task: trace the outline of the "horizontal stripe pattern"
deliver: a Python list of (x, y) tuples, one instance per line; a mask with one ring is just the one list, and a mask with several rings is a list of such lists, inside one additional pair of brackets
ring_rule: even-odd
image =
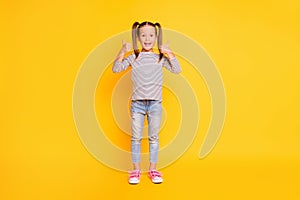
[(170, 72), (175, 73), (179, 73), (181, 70), (179, 63), (176, 57), (169, 59), (164, 56), (158, 64), (159, 55), (153, 52), (141, 52), (136, 60), (134, 56), (136, 55), (132, 54), (126, 58), (121, 62), (115, 61), (113, 67), (113, 72), (117, 73), (126, 70), (130, 65), (132, 68), (132, 81), (133, 87), (132, 96), (132, 100), (152, 99), (153, 100), (162, 100), (162, 84), (163, 76), (162, 69), (163, 67), (167, 68)]

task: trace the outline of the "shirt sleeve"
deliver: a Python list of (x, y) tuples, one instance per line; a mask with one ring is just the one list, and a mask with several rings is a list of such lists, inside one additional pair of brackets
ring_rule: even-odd
[(117, 61), (115, 60), (113, 65), (112, 70), (114, 73), (118, 73), (127, 69), (129, 65), (130, 66), (131, 65), (134, 59), (135, 55), (133, 54), (131, 54), (131, 55), (125, 58), (120, 62), (121, 61)]
[(164, 56), (164, 61), (163, 66), (167, 68), (170, 72), (175, 73), (177, 74), (181, 72), (181, 68), (179, 63), (176, 57), (174, 57), (170, 59), (169, 59), (165, 57)]

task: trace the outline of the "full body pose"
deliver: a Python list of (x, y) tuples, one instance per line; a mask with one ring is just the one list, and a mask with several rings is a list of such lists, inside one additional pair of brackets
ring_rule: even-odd
[[(145, 116), (147, 116), (148, 124), (148, 133), (150, 157), (150, 165), (148, 174), (153, 183), (162, 183), (163, 179), (161, 173), (156, 170), (156, 165), (158, 161), (159, 141), (158, 133), (160, 129), (162, 106), (161, 107), (162, 97), (162, 68), (164, 67), (173, 73), (180, 73), (181, 69), (178, 61), (173, 52), (169, 49), (168, 45), (162, 45), (162, 31), (159, 23), (144, 22), (142, 23), (135, 22), (132, 27), (132, 36), (134, 52), (124, 59), (126, 53), (132, 50), (132, 44), (122, 41), (122, 47), (116, 58), (112, 69), (114, 73), (117, 73), (127, 69), (130, 65), (132, 68), (132, 78), (133, 88), (131, 100), (131, 127), (132, 132), (131, 145), (132, 160), (134, 169), (130, 173), (128, 182), (131, 184), (136, 184), (140, 182), (140, 176), (141, 172), (140, 167), (140, 154), (142, 134)], [(156, 41), (158, 46), (159, 54), (152, 51)], [(141, 43), (142, 49), (140, 53), (137, 44), (137, 40)]]

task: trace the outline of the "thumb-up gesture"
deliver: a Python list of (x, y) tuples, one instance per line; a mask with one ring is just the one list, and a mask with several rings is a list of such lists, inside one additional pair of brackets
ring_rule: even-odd
[(160, 47), (162, 53), (166, 53), (166, 54), (171, 51), (169, 48), (169, 41), (165, 44), (160, 46)]
[(169, 45), (169, 41), (165, 44), (160, 46), (161, 53), (166, 54), (167, 54), (169, 58), (175, 57), (174, 56), (174, 55), (172, 51), (170, 50)]
[(127, 52), (131, 51), (132, 47), (132, 45), (131, 44), (124, 41), (124, 39), (122, 39), (122, 49), (123, 53), (127, 53)]

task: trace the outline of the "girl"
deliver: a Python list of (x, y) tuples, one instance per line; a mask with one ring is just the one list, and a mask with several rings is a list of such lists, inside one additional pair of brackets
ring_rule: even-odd
[[(132, 37), (134, 53), (125, 58), (124, 55), (132, 49), (131, 44), (122, 41), (122, 47), (116, 58), (112, 69), (114, 73), (117, 73), (127, 69), (129, 65), (132, 67), (132, 77), (133, 89), (131, 101), (132, 132), (131, 147), (132, 160), (134, 170), (130, 172), (129, 179), (129, 184), (136, 184), (140, 182), (140, 176), (141, 172), (140, 167), (140, 149), (145, 116), (147, 116), (148, 124), (148, 133), (150, 157), (150, 165), (148, 174), (153, 183), (162, 183), (163, 179), (161, 173), (156, 170), (156, 165), (158, 160), (159, 142), (159, 138), (158, 133), (160, 128), (162, 107), (161, 105), (162, 99), (162, 67), (165, 67), (173, 73), (179, 73), (181, 70), (179, 63), (173, 52), (169, 49), (168, 45), (162, 45), (162, 31), (159, 23), (146, 22), (141, 23), (135, 22), (132, 27)], [(156, 41), (158, 46), (159, 54), (152, 51)], [(137, 38), (142, 47), (141, 53), (139, 50), (137, 44)]]

